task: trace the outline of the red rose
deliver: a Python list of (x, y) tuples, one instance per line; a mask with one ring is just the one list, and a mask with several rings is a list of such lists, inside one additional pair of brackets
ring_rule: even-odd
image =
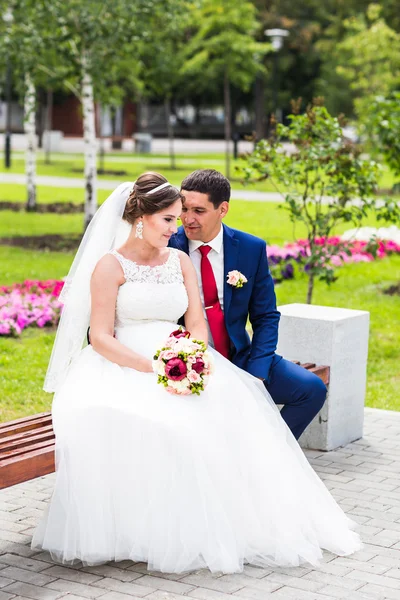
[(204, 369), (204, 363), (201, 359), (197, 359), (195, 363), (192, 366), (192, 371), (193, 369), (196, 373), (201, 374)]
[(190, 338), (190, 332), (186, 331), (181, 330), (183, 329), (179, 329), (171, 333), (169, 337), (182, 338)]
[(187, 368), (185, 363), (182, 359), (178, 358), (173, 358), (168, 361), (165, 366), (165, 373), (168, 378), (174, 381), (180, 381), (185, 377), (187, 372)]

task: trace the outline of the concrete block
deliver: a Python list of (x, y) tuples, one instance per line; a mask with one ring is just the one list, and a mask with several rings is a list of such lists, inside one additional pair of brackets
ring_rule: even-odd
[(290, 304), (279, 307), (281, 314), (277, 352), (287, 359), (330, 366), (330, 379), (328, 397), (322, 410), (300, 438), (302, 447), (328, 451), (347, 444), (362, 437), (363, 432), (364, 407), (366, 384), (366, 372), (368, 351), (369, 313), (365, 311), (303, 304)]

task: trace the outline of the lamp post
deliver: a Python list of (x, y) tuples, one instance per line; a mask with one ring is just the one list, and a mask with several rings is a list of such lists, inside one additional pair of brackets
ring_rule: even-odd
[(267, 37), (270, 38), (274, 54), (273, 81), (273, 109), (276, 121), (281, 122), (282, 118), (281, 112), (278, 107), (278, 96), (280, 84), (279, 78), (280, 74), (279, 69), (279, 59), (280, 51), (283, 45), (283, 39), (289, 35), (289, 30), (275, 28), (277, 29), (268, 29), (264, 32)]
[[(5, 164), (5, 168), (10, 168), (11, 164), (11, 113), (12, 75), (11, 62), (9, 54), (7, 52), (6, 81), (5, 90), (6, 110), (5, 133), (5, 145), (4, 150)], [(13, 16), (11, 10), (8, 8), (4, 14), (3, 19), (6, 25), (7, 29), (10, 27), (13, 21)]]

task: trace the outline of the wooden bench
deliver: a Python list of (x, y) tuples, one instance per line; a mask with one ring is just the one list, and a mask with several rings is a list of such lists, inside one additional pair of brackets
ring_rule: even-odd
[[(0, 424), (0, 490), (8, 487), (41, 476), (54, 472), (55, 468), (55, 459), (54, 455), (55, 445), (55, 438), (52, 423), (51, 412), (47, 412), (34, 415), (9, 422)], [(325, 384), (329, 385), (330, 366), (317, 366), (313, 363), (305, 363), (300, 365), (319, 376)]]

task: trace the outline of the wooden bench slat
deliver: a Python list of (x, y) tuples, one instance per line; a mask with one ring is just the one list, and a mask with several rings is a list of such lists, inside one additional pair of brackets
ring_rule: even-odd
[(319, 366), (308, 369), (316, 375), (321, 378), (325, 385), (329, 385), (330, 375), (330, 367), (328, 366)]
[(52, 440), (54, 441), (55, 439), (54, 433), (51, 427), (49, 427), (42, 430), (35, 430), (35, 435), (26, 436), (22, 434), (19, 434), (15, 436), (10, 436), (4, 439), (4, 441), (0, 443), (0, 461), (3, 452), (15, 448), (26, 447), (30, 445), (39, 441)]
[(17, 457), (28, 453), (34, 451), (50, 447), (54, 448), (55, 444), (54, 440), (43, 440), (26, 447), (19, 447), (10, 449), (5, 451), (1, 453), (0, 458), (0, 469), (4, 462), (13, 457)]
[(0, 423), (0, 430), (1, 432), (2, 428), (26, 423), (32, 421), (36, 421), (41, 419), (44, 417), (50, 417), (51, 419), (51, 412), (42, 412), (44, 413), (39, 413), (25, 417), (24, 417), (14, 420), (2, 423)]
[(27, 481), (34, 478), (52, 473), (55, 469), (54, 450), (53, 446), (35, 450), (27, 453), (22, 456), (13, 457), (6, 460), (1, 464), (0, 471), (0, 489), (1, 489)]
[(25, 431), (29, 431), (43, 427), (43, 426), (52, 425), (52, 421), (51, 416), (46, 416), (36, 420), (28, 420), (24, 423), (18, 424), (19, 425), (7, 423), (0, 429), (0, 439), (17, 433), (21, 433)]

